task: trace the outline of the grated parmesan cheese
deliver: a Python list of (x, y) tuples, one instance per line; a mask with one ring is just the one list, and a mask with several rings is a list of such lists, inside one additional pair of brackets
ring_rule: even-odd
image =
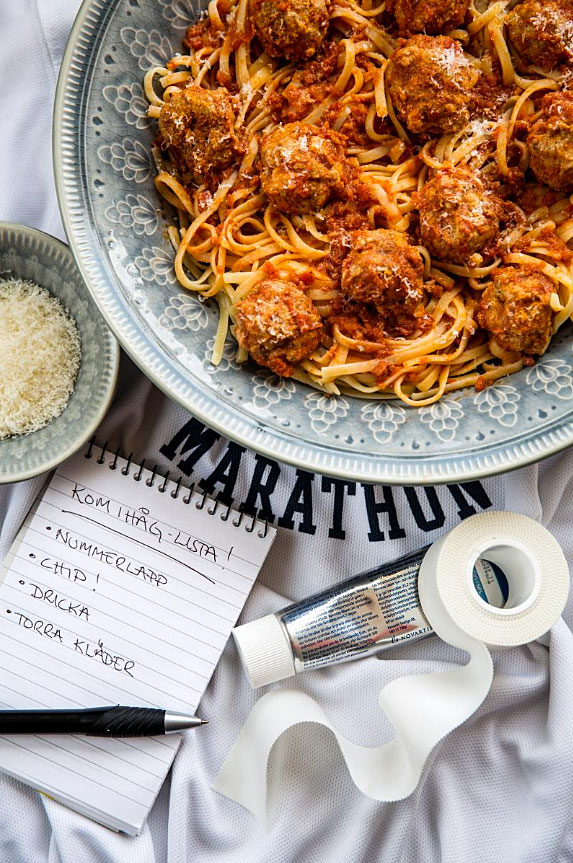
[(31, 282), (13, 279), (0, 282), (0, 439), (37, 430), (59, 415), (65, 407), (73, 391), (80, 364), (81, 344), (76, 324), (60, 302), (45, 289)]

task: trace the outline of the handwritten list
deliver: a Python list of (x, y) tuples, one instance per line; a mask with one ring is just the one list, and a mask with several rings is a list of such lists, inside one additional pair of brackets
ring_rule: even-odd
[[(4, 563), (0, 597), (0, 707), (27, 709), (88, 707), (115, 704), (149, 706), (194, 713), (273, 540), (274, 530), (169, 482), (112, 455), (100, 460), (96, 449), (90, 459), (80, 453), (59, 468), (30, 513)], [(0, 735), (0, 768), (103, 823), (130, 833), (138, 833), (165, 777), (180, 741), (179, 735), (151, 738), (109, 739), (67, 735)]]

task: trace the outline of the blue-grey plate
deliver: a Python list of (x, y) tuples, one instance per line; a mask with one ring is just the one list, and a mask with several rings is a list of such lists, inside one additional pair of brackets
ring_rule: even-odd
[(0, 280), (18, 278), (36, 283), (58, 298), (76, 322), (81, 342), (81, 362), (74, 390), (63, 412), (45, 426), (31, 433), (0, 440), (0, 483), (15, 482), (35, 476), (51, 469), (73, 454), (89, 440), (105, 414), (113, 395), (116, 381), (119, 357), (119, 348), (83, 281), (68, 247), (54, 237), (22, 225), (0, 222)]
[(326, 396), (292, 380), (281, 379), (253, 365), (241, 367), (234, 360), (235, 346), (230, 338), (223, 361), (217, 369), (209, 362), (218, 308), (182, 290), (176, 282), (172, 269), (173, 252), (164, 230), (170, 218), (154, 189), (150, 144), (156, 132), (155, 123), (147, 118), (141, 79), (149, 66), (163, 63), (179, 49), (185, 29), (207, 3), (190, 0), (85, 0), (74, 26), (63, 63), (56, 100), (54, 131), (55, 168), (61, 209), (69, 241), (79, 267), (101, 311), (126, 350), (156, 384), (209, 426), (261, 453), (318, 472), (354, 480), (407, 484), (463, 481), (515, 468), (548, 456), (569, 445), (573, 439), (573, 363), (570, 326), (561, 330), (546, 355), (535, 365), (477, 394), (474, 390), (451, 395), (424, 409), (407, 409), (398, 401), (374, 401)]

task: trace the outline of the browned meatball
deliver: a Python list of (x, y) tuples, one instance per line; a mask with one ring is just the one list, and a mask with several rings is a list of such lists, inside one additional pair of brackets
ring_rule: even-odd
[(329, 20), (327, 0), (249, 0), (250, 17), (256, 33), (266, 52), (273, 58), (284, 58), (288, 60), (300, 60), (307, 59), (313, 55), (325, 36)]
[(465, 55), (460, 44), (448, 37), (418, 35), (411, 38), (393, 54), (388, 74), (389, 91), (394, 107), (411, 132), (420, 133), (442, 134), (457, 131), (469, 121), (469, 102), (472, 90), (480, 76), (480, 72)]
[(422, 312), (421, 302), (423, 298), (423, 263), (417, 250), (411, 246), (405, 235), (396, 231), (382, 229), (370, 231), (356, 231), (351, 234), (351, 250), (343, 262), (341, 286), (348, 299), (374, 305), (381, 316), (391, 324), (401, 323), (406, 319), (419, 316)]
[(569, 192), (573, 191), (573, 92), (559, 92), (544, 95), (541, 105), (541, 114), (531, 127), (527, 140), (530, 156), (530, 165), (537, 179), (556, 190)]
[(479, 324), (493, 334), (499, 345), (509, 351), (523, 352), (527, 354), (543, 354), (552, 336), (553, 316), (550, 306), (550, 297), (555, 288), (552, 281), (541, 272), (531, 267), (523, 266), (504, 266), (494, 271), (491, 282), (483, 292), (477, 317)]
[(287, 377), (292, 375), (295, 365), (310, 355), (319, 346), (322, 332), (322, 321), (312, 302), (301, 289), (289, 282), (275, 279), (261, 281), (236, 307), (235, 336), (241, 348), (246, 349), (256, 362), (271, 369), (278, 375)]
[(300, 123), (290, 123), (273, 131), (263, 138), (261, 146), (262, 172), (262, 189), (276, 208), (286, 213), (307, 213), (319, 209), (335, 196), (343, 193), (345, 188), (345, 175), (351, 168), (346, 162), (342, 136), (329, 130), (320, 130), (315, 127)]
[(493, 243), (498, 238), (501, 201), (494, 196), (487, 193), (480, 178), (467, 168), (460, 167), (440, 170), (423, 188), (417, 199), (420, 218), (421, 241), (435, 258), (463, 264), (474, 253)]
[(434, 35), (449, 32), (463, 23), (469, 6), (469, 0), (391, 0), (387, 4), (387, 11), (393, 13), (401, 33), (411, 33), (422, 32)]
[(569, 0), (524, 0), (509, 13), (506, 18), (509, 40), (518, 55), (526, 62), (550, 72), (556, 65), (569, 62), (573, 59), (573, 6)]
[(159, 118), (159, 127), (165, 146), (176, 148), (180, 153), (192, 176), (194, 182), (201, 184), (208, 174), (229, 167), (243, 151), (243, 147), (234, 129), (235, 115), (232, 98), (226, 89), (220, 88), (210, 91), (195, 85), (190, 85), (165, 103), (161, 110)]

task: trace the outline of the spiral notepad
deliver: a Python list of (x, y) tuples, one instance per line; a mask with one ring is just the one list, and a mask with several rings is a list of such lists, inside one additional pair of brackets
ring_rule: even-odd
[[(194, 713), (274, 538), (275, 529), (136, 464), (132, 460), (92, 445), (59, 467), (32, 508), (3, 565), (0, 588), (0, 707), (28, 709), (100, 706), (106, 704), (149, 706)], [(0, 735), (0, 769), (107, 826), (133, 834), (138, 834), (161, 786), (180, 743), (180, 736), (124, 739), (89, 738), (78, 735)]]

